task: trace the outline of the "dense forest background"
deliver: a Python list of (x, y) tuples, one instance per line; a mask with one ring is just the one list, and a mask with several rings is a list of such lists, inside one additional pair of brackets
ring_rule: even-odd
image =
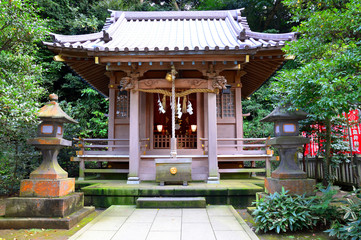
[[(17, 192), (20, 180), (26, 177), (38, 165), (41, 158), (38, 151), (26, 144), (26, 139), (34, 137), (36, 127), (38, 123), (34, 113), (46, 102), (50, 92), (58, 94), (60, 103), (64, 110), (71, 116), (79, 121), (79, 125), (67, 125), (65, 138), (82, 137), (102, 138), (107, 136), (107, 122), (108, 100), (93, 89), (63, 63), (53, 61), (54, 54), (48, 50), (40, 42), (44, 40), (51, 40), (48, 35), (49, 31), (60, 34), (82, 34), (96, 32), (100, 30), (109, 14), (107, 10), (156, 11), (173, 10), (182, 11), (205, 10), (219, 10), (245, 8), (244, 13), (252, 30), (262, 32), (279, 33), (291, 31), (293, 26), (298, 26), (302, 18), (293, 19), (299, 12), (289, 10), (297, 7), (297, 1), (263, 0), (169, 0), (162, 1), (130, 0), (42, 0), (35, 1), (26, 0), (6, 0), (0, 2), (0, 143), (0, 194), (11, 194)], [(276, 78), (272, 78), (249, 98), (243, 100), (243, 112), (251, 114), (244, 120), (245, 137), (264, 137), (272, 134), (272, 127), (259, 122), (261, 118), (265, 117), (284, 96), (287, 90), (279, 91), (285, 84), (286, 80), (279, 79), (279, 85), (272, 85)], [(59, 156), (59, 162), (70, 176), (76, 176), (78, 171), (77, 164), (70, 162), (69, 157), (75, 155), (74, 148), (67, 148), (62, 150)], [(311, 3), (304, 6), (304, 18), (310, 17), (312, 12), (318, 9), (318, 5), (312, 6), (314, 1), (302, 1)], [(283, 69), (293, 69), (300, 66), (303, 62), (289, 61)], [(327, 1), (325, 6), (335, 1)], [(327, 6), (319, 11), (327, 10)]]

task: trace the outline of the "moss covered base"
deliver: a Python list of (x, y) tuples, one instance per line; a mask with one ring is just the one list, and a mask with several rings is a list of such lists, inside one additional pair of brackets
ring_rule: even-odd
[(143, 182), (138, 185), (128, 185), (121, 181), (93, 182), (95, 184), (81, 188), (85, 196), (85, 205), (91, 205), (104, 208), (113, 205), (136, 205), (136, 200), (140, 197), (204, 197), (207, 204), (220, 205), (230, 204), (236, 207), (246, 207), (251, 205), (252, 201), (254, 201), (256, 193), (263, 191), (263, 187), (256, 185), (256, 183), (261, 185), (264, 180), (256, 179), (248, 180), (222, 180), (220, 184), (212, 184), (212, 185), (201, 182), (191, 182), (188, 186), (172, 185), (160, 186), (153, 182)]
[(84, 207), (78, 211), (68, 216), (61, 218), (28, 218), (30, 217), (24, 218), (14, 218), (0, 217), (0, 229), (31, 229), (35, 228), (46, 229), (70, 229), (85, 217), (94, 212), (95, 208), (93, 207)]

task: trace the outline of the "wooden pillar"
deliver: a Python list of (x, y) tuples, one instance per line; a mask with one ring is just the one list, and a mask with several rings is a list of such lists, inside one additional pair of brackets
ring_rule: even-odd
[[(236, 120), (236, 138), (243, 138), (243, 122), (242, 105), (241, 92), (241, 88), (237, 87), (236, 89), (235, 87), (235, 100)], [(241, 145), (241, 147), (237, 147), (237, 149), (239, 152), (243, 152), (243, 141), (237, 141), (237, 146)]]
[[(129, 128), (129, 172), (127, 184), (140, 184), (139, 173), (140, 153), (140, 149), (139, 144), (140, 146), (139, 131), (139, 106), (140, 102), (139, 97), (139, 91), (130, 90), (130, 105)], [(135, 85), (139, 84), (136, 81)], [(137, 89), (137, 86), (134, 88)]]
[(209, 176), (207, 182), (208, 183), (219, 183), (218, 163), (217, 156), (217, 124), (216, 101), (216, 94), (214, 93), (207, 93), (208, 118), (207, 116), (208, 123), (208, 156), (209, 172)]
[[(114, 139), (115, 137), (114, 133), (115, 121), (115, 111), (116, 97), (115, 80), (115, 76), (112, 72), (110, 76), (109, 93), (109, 100), (108, 125), (108, 139)], [(110, 145), (114, 145), (113, 142), (109, 142)]]

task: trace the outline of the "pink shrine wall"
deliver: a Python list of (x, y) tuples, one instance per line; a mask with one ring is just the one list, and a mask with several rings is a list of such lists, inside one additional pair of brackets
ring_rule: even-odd
[[(139, 116), (140, 120), (139, 129), (140, 139), (144, 139), (149, 138), (149, 142), (143, 141), (142, 145), (148, 144), (148, 147), (141, 148), (141, 158), (139, 168), (139, 176), (141, 180), (155, 180), (155, 167), (154, 158), (160, 155), (169, 155), (169, 149), (153, 149), (152, 143), (153, 139), (153, 112), (158, 110), (153, 107), (153, 101), (154, 94), (140, 92), (140, 109)], [(207, 109), (206, 94), (201, 93), (197, 93), (197, 149), (178, 149), (178, 155), (193, 155), (192, 160), (192, 180), (205, 180), (208, 176), (208, 160), (206, 156), (202, 157), (204, 154), (201, 141), (199, 139), (208, 137), (207, 130)], [(217, 130), (218, 138), (240, 138), (242, 134), (242, 130), (239, 125), (239, 122), (242, 122), (242, 111), (240, 91), (235, 91), (234, 96), (235, 100), (234, 104), (235, 108), (235, 112), (234, 117), (222, 118), (217, 118)], [(129, 117), (124, 119), (116, 118), (116, 103), (119, 90), (114, 89), (114, 94), (110, 94), (110, 105), (109, 114), (110, 118), (114, 115), (114, 120), (109, 119), (109, 138), (124, 139), (129, 139)], [(219, 154), (228, 154), (236, 149), (225, 147), (218, 147)], [(116, 74), (117, 77), (114, 80), (115, 85), (119, 84), (119, 81), (123, 74)], [(234, 142), (218, 142), (218, 146), (225, 145), (234, 144)], [(124, 154), (129, 154), (129, 149), (124, 149)], [(130, 109), (131, 107), (131, 99), (130, 101)]]

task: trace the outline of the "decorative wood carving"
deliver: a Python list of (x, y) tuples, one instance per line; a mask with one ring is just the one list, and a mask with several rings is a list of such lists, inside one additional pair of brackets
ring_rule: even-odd
[(130, 90), (134, 88), (134, 79), (130, 77), (126, 76), (127, 77), (122, 77), (120, 81), (121, 91), (128, 90)]
[(215, 89), (226, 89), (227, 79), (223, 76), (216, 76), (212, 78), (212, 87)]
[[(192, 89), (197, 88), (207, 88), (207, 80), (203, 79), (193, 78), (189, 79), (183, 78), (185, 79), (176, 79), (176, 88)], [(138, 88), (141, 89), (146, 89), (165, 88), (171, 88), (171, 83), (164, 79), (145, 79), (139, 81), (139, 85)]]

